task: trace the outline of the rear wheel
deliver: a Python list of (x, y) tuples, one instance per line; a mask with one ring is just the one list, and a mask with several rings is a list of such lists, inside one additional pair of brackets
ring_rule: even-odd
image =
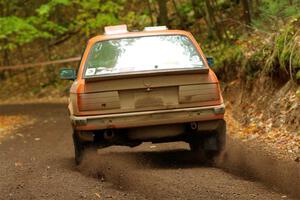
[(200, 139), (200, 141), (198, 140), (189, 143), (190, 148), (193, 154), (193, 157), (198, 161), (209, 163), (209, 164), (213, 162), (215, 157), (219, 155), (220, 153), (220, 151), (219, 150), (215, 150), (207, 149), (205, 147), (205, 141), (202, 140), (204, 139)]
[(82, 162), (87, 151), (96, 153), (97, 149), (92, 143), (93, 142), (87, 142), (80, 140), (80, 138), (78, 134), (78, 132), (74, 131), (73, 136), (74, 149), (75, 157), (75, 161), (76, 165), (78, 165)]
[(220, 121), (218, 128), (214, 131), (210, 133), (206, 133), (195, 135), (193, 136), (191, 141), (189, 142), (190, 148), (196, 158), (197, 159), (205, 162), (212, 163), (216, 157), (220, 155), (220, 153), (224, 150), (226, 141), (226, 125), (225, 121)]

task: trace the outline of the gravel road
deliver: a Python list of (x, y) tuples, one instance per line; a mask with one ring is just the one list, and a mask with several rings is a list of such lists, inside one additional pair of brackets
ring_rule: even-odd
[(157, 144), (146, 143), (136, 148), (122, 147), (112, 147), (99, 150), (97, 155), (90, 155), (81, 166), (76, 167), (73, 161), (73, 147), (71, 139), (71, 128), (67, 114), (67, 108), (65, 104), (29, 104), (25, 105), (0, 105), (0, 114), (11, 115), (22, 114), (31, 116), (36, 119), (35, 123), (17, 130), (16, 133), (22, 133), (12, 139), (8, 139), (0, 144), (0, 199), (103, 199), (203, 199), (207, 200), (220, 199), (257, 199), (261, 200), (268, 199), (291, 199), (289, 195), (282, 194), (256, 181), (234, 175), (217, 167), (210, 167), (203, 164), (193, 162), (189, 155), (188, 146), (183, 143)]

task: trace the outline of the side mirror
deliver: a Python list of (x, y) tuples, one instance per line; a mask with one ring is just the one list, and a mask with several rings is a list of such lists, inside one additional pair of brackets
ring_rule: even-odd
[(60, 79), (65, 80), (75, 80), (76, 78), (76, 73), (74, 69), (68, 68), (62, 68), (59, 73), (60, 75)]
[(214, 66), (214, 58), (212, 57), (206, 57), (207, 61), (209, 66), (212, 67)]

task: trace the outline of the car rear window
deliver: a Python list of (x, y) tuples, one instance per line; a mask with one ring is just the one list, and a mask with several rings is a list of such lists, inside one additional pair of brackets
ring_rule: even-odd
[(161, 36), (152, 36), (129, 38), (115, 39), (98, 42), (94, 44), (90, 51), (85, 65), (84, 76), (87, 77), (95, 76), (114, 75), (128, 73), (154, 71), (178, 69), (192, 69), (204, 67), (203, 62), (197, 50), (191, 41), (186, 36), (178, 35), (165, 35)]

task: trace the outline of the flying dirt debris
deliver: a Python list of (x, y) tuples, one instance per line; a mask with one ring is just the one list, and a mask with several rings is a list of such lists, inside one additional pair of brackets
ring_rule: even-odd
[[(72, 143), (70, 136), (71, 129), (64, 104), (47, 104), (1, 105), (0, 110), (8, 115), (22, 114), (36, 119), (36, 123), (21, 128), (17, 131), (24, 134), (24, 138), (9, 139), (0, 145), (1, 166), (0, 175), (0, 199), (94, 199), (98, 199), (95, 193), (99, 194), (104, 199), (210, 199), (255, 199), (259, 200), (280, 199), (284, 196), (289, 200), (291, 196), (284, 193), (275, 192), (277, 187), (267, 187), (256, 181), (261, 179), (255, 179), (249, 175), (264, 174), (270, 178), (275, 174), (285, 174), (280, 179), (276, 178), (282, 185), (286, 185), (288, 190), (296, 189), (298, 171), (283, 167), (280, 161), (273, 161), (266, 156), (259, 157), (256, 155), (262, 155), (264, 151), (256, 151), (257, 146), (247, 149), (244, 144), (239, 144), (229, 139), (227, 146), (231, 147), (227, 153), (226, 162), (228, 166), (226, 171), (222, 170), (223, 166), (217, 167), (212, 167), (194, 162), (190, 155), (188, 144), (181, 142), (162, 144), (156, 144), (156, 148), (150, 148), (151, 143), (146, 143), (132, 149), (127, 147), (114, 146), (99, 150), (97, 154), (88, 154), (79, 166), (75, 167), (72, 157), (73, 156)], [(241, 172), (237, 172), (232, 169), (244, 169), (252, 173), (247, 176)], [(42, 138), (37, 142), (33, 139), (37, 137)], [(264, 161), (259, 166), (257, 161)], [(247, 179), (239, 178), (240, 174)], [(55, 119), (55, 124), (51, 119)], [(28, 142), (24, 143), (25, 138)]]

